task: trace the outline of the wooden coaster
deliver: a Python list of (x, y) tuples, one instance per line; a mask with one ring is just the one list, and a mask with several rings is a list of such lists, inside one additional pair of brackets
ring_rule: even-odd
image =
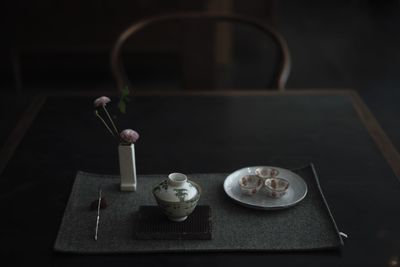
[(183, 222), (174, 222), (169, 220), (161, 211), (159, 207), (155, 206), (140, 206), (138, 215), (134, 224), (134, 238), (144, 240), (201, 240), (212, 240), (211, 208), (208, 206), (197, 206), (191, 215)]

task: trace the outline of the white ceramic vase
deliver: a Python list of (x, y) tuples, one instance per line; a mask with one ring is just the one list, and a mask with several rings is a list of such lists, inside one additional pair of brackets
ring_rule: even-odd
[(118, 149), (119, 153), (119, 158), (120, 172), (121, 180), (120, 187), (121, 191), (136, 191), (137, 187), (136, 169), (135, 162), (135, 154), (134, 143), (129, 145), (119, 145)]
[(163, 213), (167, 215), (170, 220), (178, 222), (186, 220), (189, 215), (193, 212), (196, 206), (201, 194), (201, 189), (195, 182), (187, 180), (187, 176), (181, 173), (171, 173), (167, 179), (156, 185), (153, 189), (153, 194), (157, 202)]

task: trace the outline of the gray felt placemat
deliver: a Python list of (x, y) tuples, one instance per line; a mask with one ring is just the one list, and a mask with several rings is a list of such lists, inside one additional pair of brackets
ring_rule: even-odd
[[(295, 171), (305, 180), (308, 186), (308, 193), (304, 200), (297, 205), (287, 209), (275, 211), (255, 210), (240, 205), (231, 200), (225, 193), (223, 189), (223, 183), (228, 174), (190, 174), (188, 178), (201, 185), (203, 192), (199, 202), (200, 205), (210, 205), (212, 212), (213, 240), (134, 240), (133, 223), (139, 207), (143, 205), (157, 205), (150, 191), (156, 183), (165, 179), (167, 175), (138, 175), (138, 192), (119, 192), (119, 177), (78, 172), (75, 180), (54, 247), (56, 251), (74, 253), (134, 253), (157, 252), (208, 251), (279, 251), (312, 250), (339, 248), (343, 243), (335, 223), (321, 191), (313, 164)], [(96, 221), (96, 211), (90, 211), (89, 207), (91, 202), (98, 197), (98, 190), (100, 186), (109, 206), (106, 210), (101, 210), (98, 241), (94, 241), (94, 232)]]

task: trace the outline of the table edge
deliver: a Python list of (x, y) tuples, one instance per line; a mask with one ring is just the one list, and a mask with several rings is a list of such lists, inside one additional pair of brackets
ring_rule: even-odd
[(354, 107), (356, 112), (376, 145), (381, 152), (384, 157), (399, 181), (400, 181), (400, 155), (390, 139), (385, 132), (373, 114), (357, 92), (355, 91), (350, 91)]

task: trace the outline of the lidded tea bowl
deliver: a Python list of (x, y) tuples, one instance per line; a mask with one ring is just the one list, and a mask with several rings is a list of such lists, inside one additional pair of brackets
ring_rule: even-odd
[(189, 180), (185, 174), (179, 173), (170, 173), (167, 179), (161, 182), (154, 187), (152, 191), (158, 205), (161, 209), (163, 213), (167, 215), (170, 220), (178, 222), (186, 220), (189, 215), (193, 212), (197, 204), (201, 194), (201, 190), (200, 186), (193, 182)]

